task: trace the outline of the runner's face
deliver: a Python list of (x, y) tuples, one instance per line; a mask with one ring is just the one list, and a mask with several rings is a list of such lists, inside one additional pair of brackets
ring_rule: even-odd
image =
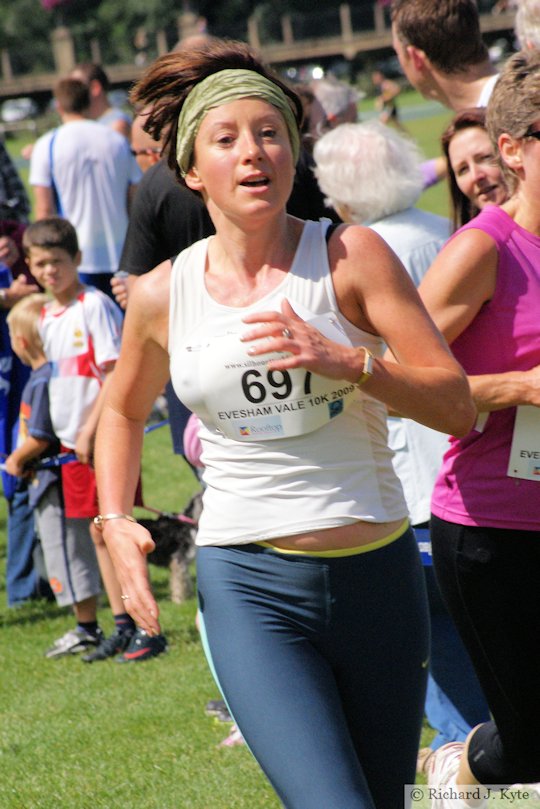
[(253, 216), (285, 207), (292, 188), (294, 173), (291, 144), (287, 127), (282, 114), (268, 102), (254, 98), (247, 98), (231, 102), (210, 110), (202, 121), (195, 143), (194, 163), (185, 179), (188, 186), (201, 192), (205, 198), (220, 210), (234, 216)]

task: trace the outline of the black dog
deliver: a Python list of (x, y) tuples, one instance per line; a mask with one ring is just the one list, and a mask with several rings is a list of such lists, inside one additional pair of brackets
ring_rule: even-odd
[(189, 572), (189, 564), (193, 561), (195, 554), (195, 542), (198, 521), (202, 510), (202, 492), (198, 492), (190, 501), (184, 512), (179, 515), (162, 513), (155, 519), (141, 519), (137, 521), (149, 531), (156, 545), (155, 549), (147, 557), (150, 563), (162, 567), (168, 567), (170, 571), (170, 586), (171, 600), (175, 603), (181, 603), (193, 595), (193, 586)]

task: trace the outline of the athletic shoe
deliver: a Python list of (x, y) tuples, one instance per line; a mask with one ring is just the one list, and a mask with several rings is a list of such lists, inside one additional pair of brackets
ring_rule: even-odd
[(224, 723), (231, 723), (234, 721), (232, 716), (229, 712), (227, 708), (224, 708), (223, 710), (217, 713), (213, 717), (214, 721)]
[(222, 700), (210, 700), (205, 707), (205, 713), (210, 716), (221, 722), (233, 722), (233, 718), (229, 712), (225, 702)]
[(124, 663), (127, 662), (140, 662), (159, 655), (167, 650), (167, 643), (166, 638), (162, 635), (151, 636), (141, 629), (137, 629), (132, 636), (129, 644), (124, 653), (116, 658), (118, 662)]
[(96, 634), (92, 634), (77, 626), (76, 628), (65, 633), (61, 638), (57, 639), (49, 649), (45, 653), (45, 658), (55, 658), (82, 652), (91, 647), (96, 647), (100, 644), (104, 637), (102, 630), (98, 628)]
[(87, 663), (104, 660), (123, 652), (127, 649), (135, 631), (132, 627), (121, 630), (117, 629), (108, 637), (103, 639), (97, 648), (89, 653), (83, 656), (82, 660)]
[[(454, 795), (458, 790), (456, 779), (462, 754), (464, 750), (464, 742), (453, 742), (442, 746), (434, 751), (427, 762), (427, 781), (429, 786), (433, 788), (434, 797), (432, 799), (431, 809), (465, 809), (468, 805)], [(476, 805), (476, 809), (484, 809), (487, 805), (487, 801)]]

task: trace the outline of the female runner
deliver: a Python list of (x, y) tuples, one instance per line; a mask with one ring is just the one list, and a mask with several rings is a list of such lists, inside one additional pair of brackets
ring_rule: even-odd
[[(327, 222), (304, 222), (285, 213), (299, 147), (300, 100), (242, 44), (217, 42), (197, 51), (163, 56), (152, 65), (133, 92), (133, 101), (154, 107), (146, 127), (155, 138), (168, 129), (172, 164), (191, 189), (203, 196), (217, 233), (180, 254), (171, 273), (162, 268), (138, 280), (127, 311), (121, 358), (101, 423), (96, 453), (104, 536), (117, 567), (127, 609), (149, 633), (159, 632), (158, 610), (148, 585), (144, 557), (153, 545), (148, 533), (131, 518), (145, 418), (169, 373), (179, 397), (200, 416), (206, 488), (198, 539), (198, 595), (203, 639), (212, 669), (244, 738), (287, 809), (395, 809), (403, 803), (403, 785), (414, 781), (429, 653), (422, 568), (386, 442), (386, 406), (442, 431), (464, 435), (476, 416), (465, 377), (427, 316), (405, 271), (384, 242), (368, 228), (340, 226), (329, 236)], [(393, 349), (397, 363), (382, 361), (383, 341)]]

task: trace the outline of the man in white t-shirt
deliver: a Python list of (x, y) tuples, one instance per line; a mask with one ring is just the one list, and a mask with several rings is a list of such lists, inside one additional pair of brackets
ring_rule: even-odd
[(128, 224), (128, 207), (142, 175), (125, 138), (110, 128), (86, 117), (89, 105), (89, 91), (87, 86), (79, 80), (68, 78), (57, 82), (54, 94), (62, 125), (39, 138), (32, 153), (30, 169), (30, 183), (34, 188), (36, 204), (36, 220), (58, 214), (68, 219), (76, 229), (82, 253), (82, 261), (79, 274), (83, 282), (98, 287), (111, 296), (110, 280), (113, 273), (117, 270)]
[(110, 87), (109, 79), (103, 68), (98, 64), (89, 62), (77, 64), (71, 73), (69, 77), (78, 79), (88, 86), (90, 96), (89, 117), (106, 125), (123, 135), (131, 141), (131, 116), (122, 109), (111, 105), (108, 94)]

